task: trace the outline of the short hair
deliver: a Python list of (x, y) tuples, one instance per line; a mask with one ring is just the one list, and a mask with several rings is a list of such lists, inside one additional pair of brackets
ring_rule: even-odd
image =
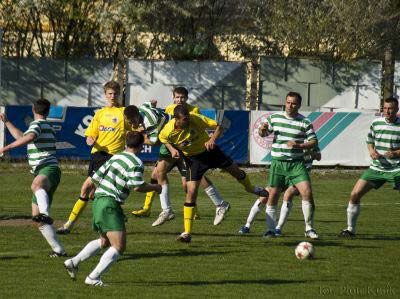
[(39, 98), (33, 105), (34, 112), (40, 115), (47, 116), (49, 113), (51, 104), (50, 103), (47, 99), (41, 98)]
[(189, 111), (187, 107), (183, 105), (177, 105), (174, 109), (174, 118), (180, 118), (180, 116), (189, 116)]
[(398, 107), (398, 99), (396, 97), (392, 96), (387, 98), (383, 101), (386, 103), (393, 103), (397, 105)]
[(114, 81), (110, 81), (103, 85), (105, 86), (103, 88), (104, 90), (105, 93), (108, 89), (111, 89), (119, 93), (120, 91), (120, 86), (118, 82)]
[(138, 107), (134, 105), (128, 105), (124, 110), (124, 115), (126, 119), (130, 122), (136, 122), (140, 121), (140, 115)]
[(141, 146), (144, 142), (144, 137), (142, 133), (135, 131), (128, 131), (126, 135), (126, 146), (129, 148), (137, 148)]
[(186, 98), (188, 98), (188, 91), (185, 87), (179, 86), (177, 88), (176, 86), (173, 90), (173, 94), (175, 97), (175, 94), (181, 94), (185, 95)]
[(297, 98), (297, 99), (301, 105), (302, 99), (302, 98), (300, 94), (296, 92), (290, 91), (286, 96), (286, 100), (288, 97), (292, 97)]

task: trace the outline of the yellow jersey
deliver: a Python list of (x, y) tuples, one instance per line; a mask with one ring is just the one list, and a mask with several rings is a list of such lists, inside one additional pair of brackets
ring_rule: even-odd
[(199, 114), (190, 114), (189, 119), (189, 126), (183, 129), (179, 129), (175, 128), (175, 119), (171, 119), (164, 127), (161, 131), (159, 135), (159, 139), (163, 144), (168, 143), (172, 145), (177, 149), (183, 152), (183, 154), (187, 156), (191, 156), (199, 154), (206, 150), (205, 144), (210, 138), (206, 130), (208, 129), (215, 130), (217, 126), (217, 122), (211, 119)]
[[(196, 106), (191, 105), (186, 103), (186, 106), (189, 112), (192, 113), (197, 114), (201, 114), (199, 108)], [(168, 105), (165, 109), (165, 113), (166, 113), (173, 116), (175, 107), (178, 105), (176, 104), (170, 104), (172, 105)]]
[(93, 119), (85, 132), (85, 136), (91, 137), (96, 140), (91, 151), (91, 153), (102, 151), (113, 155), (124, 150), (126, 133), (130, 129), (128, 125), (125, 125), (124, 118), (124, 107), (104, 107), (96, 112)]

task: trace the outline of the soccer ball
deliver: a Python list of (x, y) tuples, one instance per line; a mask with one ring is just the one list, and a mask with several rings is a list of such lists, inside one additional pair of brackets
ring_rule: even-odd
[(312, 244), (308, 242), (303, 241), (298, 244), (295, 250), (295, 255), (298, 259), (302, 260), (306, 259), (310, 259), (314, 258), (315, 254), (315, 250)]

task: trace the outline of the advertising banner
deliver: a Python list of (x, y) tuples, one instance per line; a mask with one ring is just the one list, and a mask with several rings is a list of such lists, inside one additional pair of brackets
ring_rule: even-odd
[[(355, 112), (300, 112), (305, 116), (311, 120), (317, 135), (322, 155), (321, 161), (314, 161), (314, 165), (332, 166), (336, 165), (347, 166), (367, 166), (371, 163), (365, 141), (371, 124), (374, 119), (379, 116), (372, 112), (367, 113)], [(258, 129), (261, 123), (266, 121), (267, 116), (275, 112), (265, 111), (252, 111), (250, 125), (250, 164), (270, 164), (271, 160), (271, 156), (270, 152), (273, 139), (273, 134), (265, 138), (258, 137)]]

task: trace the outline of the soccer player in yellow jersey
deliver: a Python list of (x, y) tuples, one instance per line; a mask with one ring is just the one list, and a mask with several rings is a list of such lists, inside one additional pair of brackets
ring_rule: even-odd
[(106, 106), (96, 112), (93, 119), (85, 132), (86, 140), (87, 144), (92, 147), (88, 172), (88, 176), (82, 186), (79, 198), (76, 202), (70, 214), (68, 221), (61, 227), (57, 231), (58, 234), (69, 234), (74, 224), (88, 203), (89, 199), (93, 199), (95, 186), (92, 182), (91, 177), (103, 164), (115, 154), (124, 150), (125, 146), (125, 139), (126, 133), (129, 128), (124, 121), (124, 107), (121, 107), (119, 103), (120, 87), (118, 83), (114, 81), (109, 81), (104, 86), (104, 91), (106, 102)]
[[(186, 167), (183, 159), (176, 159), (172, 158), (170, 153), (164, 145), (161, 145), (160, 151), (160, 155), (155, 168), (152, 174), (152, 182), (161, 184), (164, 188), (164, 192), (160, 193), (160, 198), (162, 209), (162, 211), (159, 216), (153, 224), (153, 226), (161, 225), (167, 221), (174, 218), (174, 214), (170, 203), (168, 191), (168, 180), (167, 173), (176, 166), (182, 175), (182, 185), (184, 190), (186, 191)], [(230, 207), (229, 203), (223, 200), (216, 188), (208, 178), (204, 176), (200, 181), (200, 185), (216, 207), (216, 213), (213, 224), (217, 225), (221, 223)], [(175, 87), (173, 91), (173, 97), (174, 103), (166, 107), (165, 112), (173, 117), (175, 107), (178, 105), (184, 105), (191, 114), (200, 114), (199, 108), (187, 103), (188, 95), (188, 90), (184, 87)], [(132, 211), (133, 215), (141, 217), (149, 217), (151, 206), (156, 194), (153, 192), (148, 192), (142, 209), (138, 210)]]
[[(191, 236), (194, 212), (200, 180), (209, 168), (221, 168), (225, 170), (235, 178), (244, 186), (246, 191), (260, 196), (265, 196), (269, 193), (263, 188), (253, 186), (245, 172), (238, 167), (230, 158), (224, 154), (216, 144), (216, 139), (220, 137), (223, 131), (222, 127), (213, 120), (201, 115), (190, 114), (187, 108), (182, 105), (177, 105), (174, 110), (174, 119), (170, 120), (160, 132), (159, 137), (160, 141), (165, 145), (170, 152), (173, 158), (183, 157), (187, 165), (187, 190), (186, 199), (184, 205), (184, 232), (178, 236), (177, 240), (183, 242), (191, 242)], [(215, 130), (213, 134), (209, 136), (206, 130)]]

